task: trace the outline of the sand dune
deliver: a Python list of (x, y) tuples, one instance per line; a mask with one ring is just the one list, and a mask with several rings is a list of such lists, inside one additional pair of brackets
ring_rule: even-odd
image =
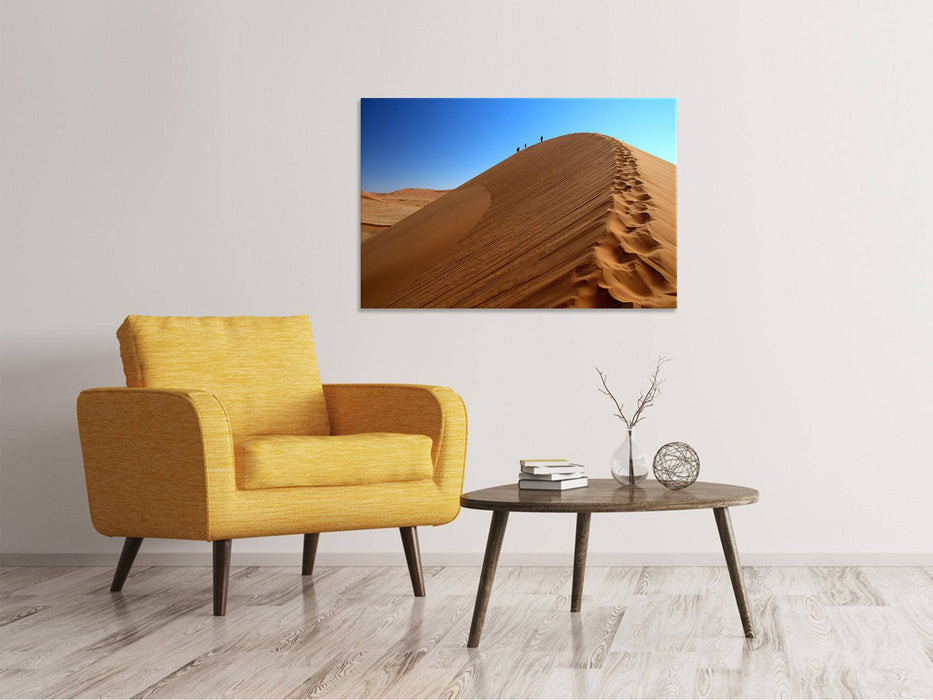
[(612, 138), (598, 134), (571, 134), (540, 143), (512, 156), (361, 244), (362, 307), (481, 307), (490, 308), (599, 307), (659, 308), (676, 306), (676, 166)]
[(387, 229), (424, 206), (434, 201), (448, 191), (442, 190), (407, 188), (389, 193), (379, 193), (361, 192), (361, 240), (365, 240), (374, 234)]

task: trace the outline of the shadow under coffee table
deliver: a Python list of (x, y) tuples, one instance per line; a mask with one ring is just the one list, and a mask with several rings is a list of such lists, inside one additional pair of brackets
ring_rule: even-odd
[(467, 647), (478, 647), (508, 517), (511, 512), (576, 513), (577, 517), (571, 602), (571, 612), (580, 612), (591, 513), (597, 512), (639, 512), (699, 509), (713, 509), (740, 616), (746, 637), (754, 637), (728, 507), (758, 502), (758, 490), (733, 485), (698, 482), (683, 490), (670, 490), (653, 480), (644, 481), (634, 487), (622, 486), (612, 479), (590, 479), (588, 487), (564, 491), (522, 490), (515, 483), (466, 493), (461, 496), (461, 505), (465, 508), (494, 511), (493, 512)]

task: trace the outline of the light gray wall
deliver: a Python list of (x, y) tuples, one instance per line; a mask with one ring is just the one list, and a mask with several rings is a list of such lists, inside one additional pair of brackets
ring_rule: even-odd
[[(408, 381), (451, 385), (464, 396), (471, 414), (467, 490), (513, 480), (520, 455), (566, 454), (584, 461), (596, 476), (608, 475), (608, 456), (621, 437), (591, 368), (598, 363), (624, 395), (636, 394), (658, 354), (668, 355), (666, 394), (644, 423), (641, 438), (651, 451), (670, 439), (688, 440), (701, 453), (703, 479), (757, 486), (762, 503), (733, 513), (740, 546), (747, 553), (819, 557), (879, 553), (907, 559), (931, 552), (933, 292), (931, 81), (929, 68), (933, 2), (500, 2), (470, 2), (4, 3), (2, 18), (2, 359), (2, 510), (0, 550), (6, 553), (115, 553), (120, 543), (96, 535), (89, 521), (74, 413), (74, 399), (81, 388), (123, 383), (114, 331), (126, 314), (311, 314), (324, 381)], [(675, 312), (359, 312), (358, 307), (359, 98), (363, 96), (673, 96), (679, 98), (679, 309)], [(597, 517), (591, 536), (591, 551), (641, 553), (716, 552), (718, 543), (709, 513)], [(504, 549), (535, 554), (571, 550), (572, 516), (514, 516)], [(426, 554), (480, 552), (488, 515), (465, 511), (454, 524), (422, 533)], [(322, 553), (397, 552), (396, 532), (339, 533), (322, 538)], [(297, 537), (237, 542), (239, 552), (296, 552)], [(204, 552), (197, 543), (165, 542), (146, 545), (149, 552)]]

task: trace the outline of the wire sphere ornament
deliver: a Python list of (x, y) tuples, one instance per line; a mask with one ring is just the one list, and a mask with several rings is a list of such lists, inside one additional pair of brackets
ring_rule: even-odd
[(700, 465), (699, 458), (695, 450), (688, 444), (681, 442), (671, 442), (661, 447), (656, 454), (653, 461), (653, 471), (657, 480), (668, 489), (677, 490), (685, 488), (694, 483), (698, 477)]

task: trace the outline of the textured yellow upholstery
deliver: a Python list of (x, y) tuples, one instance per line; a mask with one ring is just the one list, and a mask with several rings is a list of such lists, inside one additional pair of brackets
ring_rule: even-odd
[(424, 435), (385, 433), (365, 433), (349, 435), (327, 436), (264, 436), (245, 441), (238, 446), (236, 459), (239, 487), (245, 489), (258, 489), (297, 486), (339, 486), (422, 480), (432, 478), (433, 466), (431, 454), (432, 439)]
[(462, 491), (467, 440), (467, 419), (466, 408), (460, 396), (451, 389), (444, 387), (395, 384), (325, 384), (324, 388), (333, 435), (369, 432), (385, 432), (423, 434), (432, 438), (433, 482), (446, 514), (444, 522), (450, 522), (459, 512), (459, 499)]
[(255, 435), (329, 435), (328, 417), (314, 350), (310, 322), (307, 316), (281, 317), (169, 317), (129, 316), (117, 332), (128, 387), (201, 389), (212, 392), (222, 403), (229, 417), (236, 441)]
[[(78, 400), (78, 418), (92, 519), (96, 529), (104, 535), (211, 540), (360, 529), (444, 524), (457, 517), (463, 481), (467, 433), (466, 410), (460, 397), (448, 388), (411, 385), (324, 385), (320, 388), (307, 317), (280, 319), (156, 319), (132, 316), (120, 329), (121, 347), (129, 384), (146, 384), (146, 388), (108, 388), (83, 391)], [(255, 435), (322, 435), (330, 434), (399, 433), (430, 437), (431, 468), (422, 479), (336, 486), (292, 486), (263, 489), (238, 488), (235, 444), (245, 444)], [(155, 337), (158, 328), (168, 329), (178, 347)], [(237, 375), (254, 388), (255, 394), (236, 389)], [(201, 326), (216, 328), (224, 340), (214, 340)], [(220, 367), (228, 356), (238, 370)], [(200, 368), (209, 378), (196, 377), (193, 368)], [(253, 352), (271, 357), (247, 357)], [(279, 399), (292, 396), (294, 404)]]
[(77, 412), (92, 522), (98, 531), (109, 536), (209, 539), (208, 473), (224, 472), (232, 466), (232, 449), (229, 424), (223, 408), (213, 394), (197, 391), (104, 388), (84, 391), (78, 397)]

